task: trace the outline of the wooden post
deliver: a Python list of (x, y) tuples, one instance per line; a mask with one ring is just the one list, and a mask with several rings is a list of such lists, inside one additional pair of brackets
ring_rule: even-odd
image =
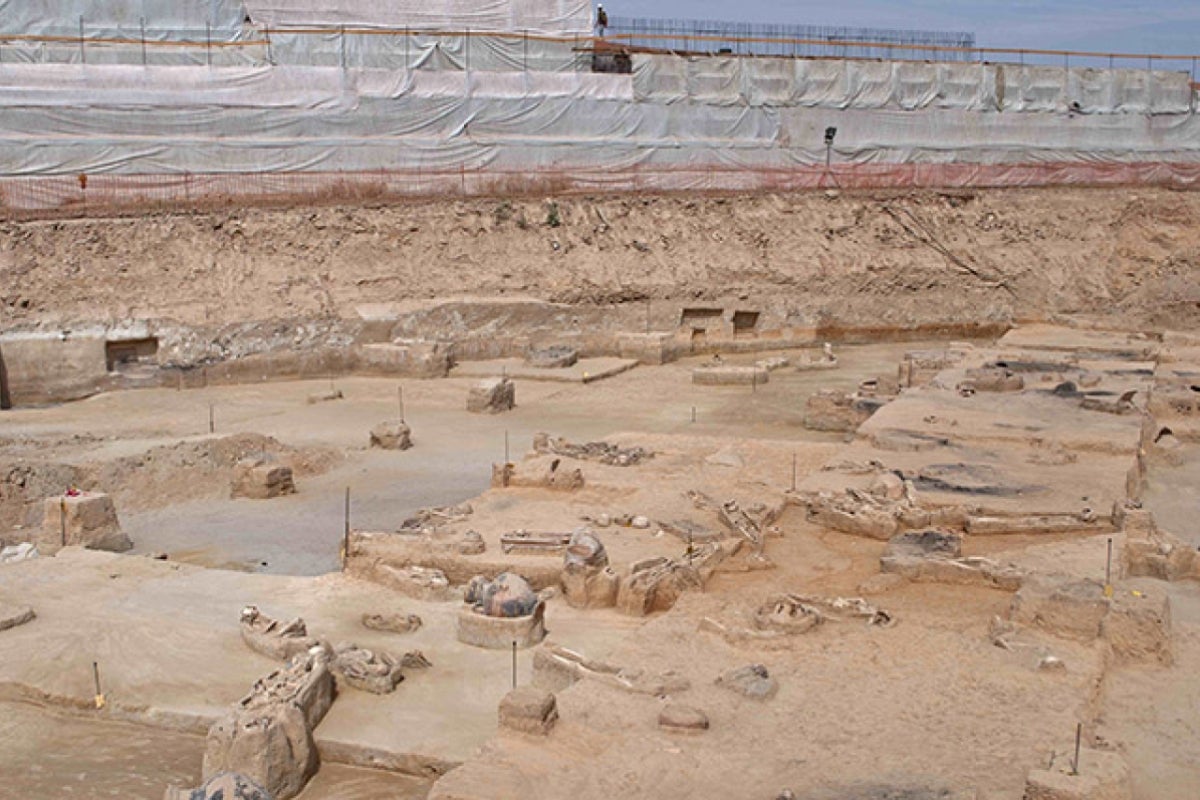
[(65, 497), (60, 500), (60, 521), (61, 547), (65, 547), (67, 543), (66, 522), (66, 508)]
[(507, 465), (510, 461), (510, 456), (509, 433), (508, 429), (505, 429), (504, 434), (504, 463)]
[(214, 408), (214, 404), (210, 403), (209, 406), (209, 433), (211, 434), (215, 433), (215, 425)]

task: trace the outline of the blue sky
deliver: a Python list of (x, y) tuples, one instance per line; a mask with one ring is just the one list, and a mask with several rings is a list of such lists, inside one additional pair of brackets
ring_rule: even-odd
[(895, 2), (880, 0), (839, 0), (829, 3), (752, 0), (606, 0), (605, 6), (612, 15), (875, 27), (973, 31), (980, 46), (1185, 54), (1200, 54), (1200, 3), (1193, 0), (1092, 0), (914, 0)]

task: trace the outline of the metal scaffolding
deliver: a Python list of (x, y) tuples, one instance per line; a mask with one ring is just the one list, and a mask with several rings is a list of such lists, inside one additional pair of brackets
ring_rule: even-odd
[(966, 61), (973, 60), (972, 53), (976, 48), (975, 33), (965, 32), (929, 31), (808, 25), (747, 23), (701, 20), (612, 17), (605, 34), (608, 39), (626, 42), (639, 47), (689, 53), (727, 53), (737, 55), (855, 58), (895, 58)]

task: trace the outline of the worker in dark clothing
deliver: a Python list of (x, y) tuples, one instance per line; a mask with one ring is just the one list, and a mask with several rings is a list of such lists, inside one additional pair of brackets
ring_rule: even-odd
[(607, 28), (609, 23), (607, 14), (602, 4), (598, 5), (596, 21), (596, 27), (598, 32), (598, 36), (603, 37)]

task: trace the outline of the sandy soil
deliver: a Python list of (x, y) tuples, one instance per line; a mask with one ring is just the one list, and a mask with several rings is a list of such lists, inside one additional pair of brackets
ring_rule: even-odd
[[(632, 371), (589, 385), (518, 381), (516, 412), (493, 417), (465, 413), (466, 378), (404, 383), (417, 447), (402, 454), (365, 450), (366, 429), (393, 412), (395, 381), (340, 379), (346, 400), (308, 405), (317, 382), (114, 393), (68, 406), (6, 412), (5, 454), (29, 460), (42, 441), (54, 463), (76, 466), (137, 459), (118, 491), (133, 491), (151, 448), (203, 441), (209, 402), (221, 409), (219, 435), (258, 433), (315, 459), (296, 497), (267, 502), (229, 501), (215, 491), (180, 503), (178, 495), (122, 513), (141, 551), (164, 549), (202, 564), (296, 573), (272, 576), (81, 551), (5, 567), (0, 599), (34, 604), (38, 619), (0, 634), (0, 698), (31, 697), (87, 705), (91, 660), (103, 662), (113, 706), (152, 724), (184, 720), (198, 731), (271, 665), (238, 640), (236, 611), (251, 601), (275, 616), (303, 615), (317, 634), (395, 649), (421, 648), (436, 666), (383, 699), (346, 692), (316, 732), (322, 746), (367, 747), (462, 765), (432, 786), (341, 768), (325, 771), (304, 797), (320, 800), (398, 797), (472, 798), (774, 797), (785, 787), (810, 800), (932, 799), (977, 792), (979, 800), (1019, 800), (1027, 770), (1069, 749), (1078, 721), (1129, 760), (1137, 800), (1183, 800), (1200, 784), (1192, 676), (1200, 661), (1200, 586), (1140, 580), (1117, 584), (1122, 593), (1147, 585), (1170, 596), (1174, 614), (1174, 666), (1116, 663), (1102, 641), (1073, 641), (1030, 627), (1011, 650), (994, 645), (988, 629), (1012, 602), (1011, 592), (980, 586), (905, 583), (869, 597), (898, 620), (892, 628), (836, 621), (783, 641), (729, 641), (700, 627), (703, 619), (741, 620), (774, 591), (853, 597), (877, 573), (885, 543), (819, 528), (796, 505), (786, 508), (766, 549), (774, 569), (720, 572), (668, 612), (644, 620), (606, 611), (575, 611), (553, 597), (546, 612), (552, 640), (591, 657), (649, 672), (677, 671), (691, 686), (669, 698), (702, 708), (712, 721), (708, 732), (688, 738), (662, 732), (655, 722), (665, 698), (634, 694), (589, 678), (558, 694), (561, 722), (545, 741), (496, 731), (495, 709), (510, 680), (508, 655), (462, 646), (452, 636), (456, 603), (414, 602), (376, 584), (326, 572), (336, 561), (343, 487), (354, 486), (356, 528), (392, 529), (416, 506), (476, 497), (470, 522), (490, 543), (508, 528), (565, 529), (598, 510), (671, 518), (689, 513), (683, 492), (696, 486), (718, 498), (783, 497), (795, 453), (800, 487), (860, 480), (822, 465), (869, 458), (906, 471), (948, 461), (987, 463), (1001, 485), (1020, 483), (1020, 493), (971, 496), (980, 508), (1077, 513), (1085, 502), (1110, 503), (1119, 496), (1139, 444), (1140, 415), (1081, 411), (1077, 400), (1055, 399), (1039, 381), (1022, 394), (964, 397), (954, 390), (963, 368), (946, 369), (930, 388), (903, 393), (852, 437), (802, 430), (803, 400), (818, 387), (853, 388), (862, 379), (891, 371), (907, 345), (889, 344), (842, 351), (842, 369), (827, 373), (777, 371), (765, 387), (696, 387), (689, 380), (692, 361)], [(515, 458), (539, 429), (580, 441), (602, 437), (652, 447), (662, 455), (636, 468), (580, 466), (591, 479), (581, 491), (484, 490), (490, 463), (502, 457), (506, 430)], [(86, 745), (113, 730), (81, 770), (139, 796), (168, 779), (194, 780), (194, 741), (174, 733), (136, 770), (111, 721), (82, 715), (52, 722), (40, 735)], [(1075, 579), (1101, 577), (1109, 537), (1122, 546), (1121, 533), (968, 537), (967, 553)], [(1146, 380), (1140, 361), (1120, 361), (1121, 336), (1042, 329), (1020, 333), (978, 355), (1050, 358), (1038, 342), (1085, 350), (1105, 398)], [(47, 714), (15, 705), (0, 760), (40, 765), (24, 779), (31, 793), (63, 791), (80, 783), (65, 761), (40, 760), (22, 736)], [(1148, 471), (1150, 495), (1173, 523), (1187, 520), (1192, 462), (1186, 458), (1172, 471)], [(682, 543), (649, 531), (601, 530), (615, 562), (682, 551)], [(767, 703), (740, 698), (714, 682), (722, 669), (763, 663), (781, 686)], [(403, 638), (360, 629), (360, 614), (383, 609), (419, 611), (427, 625)], [(944, 438), (933, 450), (887, 449), (879, 437), (905, 432)], [(1066, 663), (1062, 672), (1037, 669), (1046, 653)], [(527, 653), (517, 679), (532, 677)]]
[(737, 296), (786, 305), (790, 315), (809, 324), (894, 325), (943, 321), (973, 322), (1043, 317), (1059, 313), (1098, 314), (1156, 326), (1195, 322), (1197, 311), (1196, 269), (1200, 261), (1200, 195), (1150, 189), (1055, 189), (937, 193), (753, 196), (721, 198), (586, 198), (557, 200), (561, 226), (548, 226), (547, 202), (492, 200), (421, 202), (389, 207), (265, 210), (0, 224), (0, 308), (7, 310), (1, 327), (139, 317), (173, 320), (192, 325), (353, 315), (356, 305), (472, 293), (491, 297), (521, 295), (579, 304)]
[[(0, 453), (0, 520), (0, 539), (22, 540), (25, 526), (40, 524), (42, 497), (62, 491), (68, 483), (113, 494), (122, 524), (135, 543), (134, 553), (166, 552), (179, 561), (283, 574), (317, 574), (338, 568), (346, 487), (352, 488), (351, 519), (356, 530), (393, 530), (420, 507), (460, 503), (487, 489), (492, 463), (503, 461), (506, 432), (512, 457), (529, 450), (534, 432), (545, 431), (579, 443), (621, 433), (655, 432), (821, 442), (839, 441), (840, 436), (806, 431), (801, 425), (805, 398), (822, 386), (853, 388), (862, 379), (893, 370), (905, 344), (840, 348), (842, 368), (826, 373), (779, 371), (761, 387), (694, 387), (689, 372), (700, 359), (688, 359), (657, 369), (641, 368), (589, 385), (517, 380), (517, 410), (497, 416), (466, 414), (465, 397), (474, 380), (404, 381), (406, 414), (417, 446), (403, 453), (367, 449), (368, 430), (396, 413), (396, 381), (352, 377), (336, 381), (346, 399), (309, 405), (308, 396), (329, 389), (326, 381), (308, 381), (176, 391), (158, 389), (110, 393), (63, 406), (6, 411)], [(245, 450), (271, 449), (297, 468), (298, 494), (266, 502), (229, 498), (231, 459), (197, 458), (197, 451), (236, 452), (239, 441)], [(208, 405), (215, 405), (217, 438), (207, 435)], [(779, 464), (778, 480), (790, 481), (790, 464)], [(262, 447), (262, 435), (273, 437), (274, 445)]]

